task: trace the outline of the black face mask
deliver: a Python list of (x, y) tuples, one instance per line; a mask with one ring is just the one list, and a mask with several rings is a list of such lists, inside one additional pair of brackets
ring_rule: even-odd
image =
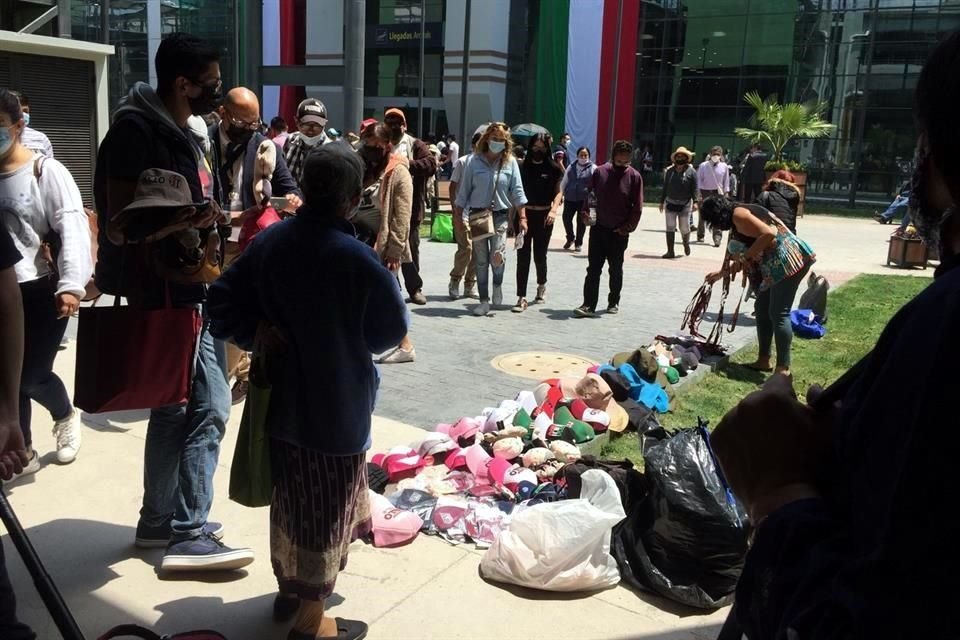
[(535, 150), (531, 152), (531, 157), (533, 161), (538, 162), (542, 162), (546, 157), (546, 152), (542, 150)]
[(385, 155), (385, 150), (379, 147), (361, 146), (359, 150), (360, 155), (368, 165), (375, 165), (381, 162)]
[(209, 85), (199, 85), (203, 87), (200, 95), (194, 98), (187, 97), (192, 115), (205, 115), (218, 109), (221, 104), (223, 99), (222, 87), (219, 83), (215, 86)]
[(250, 140), (255, 132), (252, 130), (231, 125), (226, 130), (227, 137), (231, 140), (230, 141), (236, 144), (246, 145)]

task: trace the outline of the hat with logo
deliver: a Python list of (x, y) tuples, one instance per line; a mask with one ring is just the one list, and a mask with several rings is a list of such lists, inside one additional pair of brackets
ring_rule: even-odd
[(323, 102), (315, 98), (307, 98), (300, 103), (297, 110), (297, 121), (303, 123), (313, 123), (325, 127), (328, 121), (327, 110)]
[(123, 209), (123, 213), (143, 209), (167, 208), (176, 209), (193, 206), (201, 207), (206, 204), (194, 202), (188, 181), (181, 174), (157, 168), (151, 168), (143, 171), (138, 178), (133, 200), (128, 206)]
[(567, 407), (561, 407), (557, 409), (554, 418), (555, 424), (560, 427), (558, 436), (565, 440), (579, 444), (593, 440), (595, 437), (595, 433), (592, 427), (583, 421), (576, 419)]
[(379, 494), (369, 491), (374, 547), (391, 547), (405, 544), (416, 537), (424, 523), (421, 517), (412, 512), (397, 508), (386, 498)]

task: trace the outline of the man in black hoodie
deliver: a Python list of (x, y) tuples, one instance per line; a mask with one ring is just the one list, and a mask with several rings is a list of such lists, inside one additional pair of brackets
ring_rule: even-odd
[[(161, 570), (234, 570), (253, 562), (252, 549), (229, 549), (219, 540), (223, 526), (206, 520), (212, 504), (213, 477), (230, 409), (230, 391), (226, 380), (224, 347), (213, 340), (205, 320), (199, 336), (188, 335), (181, 338), (196, 343), (190, 401), (185, 405), (152, 408), (146, 437), (143, 502), (135, 540), (139, 547), (166, 547)], [(138, 179), (145, 169), (160, 168), (185, 176), (194, 202), (211, 201), (213, 178), (195, 138), (187, 131), (187, 118), (215, 111), (222, 99), (218, 49), (190, 34), (174, 33), (162, 40), (156, 55), (157, 90), (142, 82), (134, 85), (114, 116), (114, 121), (99, 150), (95, 178), (95, 199), (99, 215), (108, 221), (132, 202)], [(96, 282), (102, 292), (127, 297), (131, 305), (149, 308), (164, 307), (167, 291), (174, 306), (202, 305), (206, 297), (206, 284), (177, 284), (163, 280), (149, 265), (143, 245), (121, 246), (112, 243), (106, 234), (107, 224), (101, 221)], [(193, 224), (202, 237), (217, 233), (217, 224), (227, 222), (218, 206), (214, 203), (198, 212)], [(172, 237), (158, 242), (177, 242)]]
[(751, 148), (750, 152), (747, 156), (742, 168), (741, 179), (743, 186), (743, 203), (753, 203), (755, 198), (760, 194), (767, 180), (765, 166), (768, 159), (767, 155), (758, 144), (754, 144)]

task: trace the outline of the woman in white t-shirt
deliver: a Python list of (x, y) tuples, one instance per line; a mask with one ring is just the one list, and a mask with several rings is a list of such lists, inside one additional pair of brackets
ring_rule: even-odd
[[(79, 412), (73, 407), (63, 382), (53, 371), (53, 364), (70, 316), (76, 312), (93, 271), (88, 221), (76, 183), (67, 169), (58, 161), (36, 155), (20, 143), (25, 124), (16, 95), (6, 89), (0, 89), (0, 219), (23, 257), (15, 269), (23, 300), (25, 337), (19, 401), (20, 423), (30, 460), (21, 475), (39, 471), (39, 458), (32, 445), (31, 428), (31, 399), (51, 412), (57, 444), (57, 458), (60, 463), (73, 462), (81, 443)], [(52, 251), (45, 250), (44, 243), (50, 243)]]

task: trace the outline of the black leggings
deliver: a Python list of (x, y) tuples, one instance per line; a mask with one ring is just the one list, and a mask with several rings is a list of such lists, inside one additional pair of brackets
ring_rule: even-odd
[(553, 231), (553, 223), (547, 225), (546, 220), (548, 215), (547, 211), (528, 211), (526, 214), (528, 229), (524, 239), (523, 247), (518, 250), (517, 263), (517, 295), (521, 298), (526, 297), (532, 250), (536, 269), (538, 285), (545, 285), (547, 281), (547, 253), (551, 236)]
[(58, 318), (55, 299), (56, 281), (50, 277), (20, 284), (24, 313), (24, 354), (19, 397), (20, 424), (26, 445), (30, 447), (32, 443), (31, 424), (32, 411), (31, 400), (35, 400), (49, 411), (55, 422), (69, 417), (73, 410), (70, 398), (62, 381), (53, 371), (53, 364), (68, 323), (68, 318)]

